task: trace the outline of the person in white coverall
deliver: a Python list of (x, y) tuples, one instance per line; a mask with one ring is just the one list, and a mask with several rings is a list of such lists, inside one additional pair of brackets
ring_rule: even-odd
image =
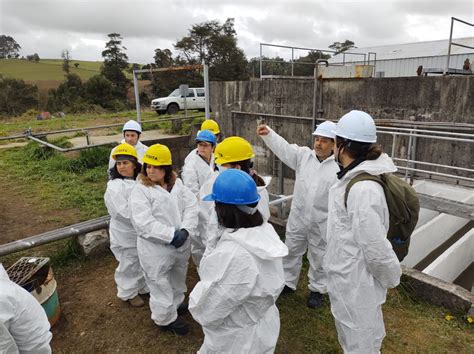
[(52, 336), (50, 329), (50, 324), (44, 310), (39, 303), (29, 292), (10, 280), (2, 264), (0, 264), (0, 353), (21, 353), (42, 354), (51, 353), (50, 343)]
[[(215, 170), (214, 159), (214, 155), (213, 151), (216, 144), (216, 137), (210, 130), (202, 130), (198, 132), (195, 140), (198, 147), (191, 151), (185, 159), (183, 169), (181, 174), (184, 185), (190, 189), (196, 197), (200, 204), (199, 196), (201, 187), (211, 178)], [(199, 267), (200, 262), (205, 250), (206, 246), (203, 240), (206, 230), (208, 215), (207, 207), (200, 207), (198, 227), (195, 235), (191, 239), (191, 255), (196, 266)]]
[(387, 237), (389, 225), (389, 213), (383, 189), (376, 181), (361, 181), (354, 184), (348, 193), (347, 207), (344, 203), (346, 187), (350, 180), (358, 174), (365, 172), (374, 175), (385, 173), (394, 173), (396, 168), (393, 162), (376, 143), (376, 129), (374, 121), (366, 112), (352, 111), (342, 117), (337, 124), (336, 135), (335, 157), (343, 169), (338, 174), (338, 180), (329, 193), (329, 204), (327, 249), (323, 264), (327, 273), (329, 297), (340, 344), (345, 353), (379, 353), (385, 333), (381, 304), (385, 303), (387, 290), (399, 284), (401, 269), (398, 259)]
[[(140, 124), (134, 120), (128, 120), (124, 125), (122, 129), (124, 139), (122, 139), (121, 143), (127, 143), (133, 146), (137, 152), (138, 160), (141, 164), (144, 155), (148, 147), (139, 141), (141, 133), (142, 133), (142, 129)], [(112, 149), (109, 160), (108, 169), (110, 170), (115, 165), (115, 161), (112, 156), (113, 149)]]
[(266, 125), (258, 125), (257, 133), (274, 154), (284, 163), (296, 172), (292, 204), (286, 228), (286, 237), (285, 242), (290, 252), (283, 262), (285, 273), (286, 286), (283, 292), (288, 293), (293, 292), (297, 286), (302, 265), (302, 258), (306, 251), (309, 262), (308, 276), (310, 293), (306, 305), (311, 308), (316, 308), (322, 305), (323, 298), (322, 294), (327, 293), (326, 283), (326, 277), (322, 264), (326, 248), (327, 205), (329, 189), (337, 180), (336, 173), (340, 170), (333, 157), (333, 149), (335, 133), (335, 123), (326, 120), (318, 126), (314, 133), (314, 148), (290, 144), (282, 137)]
[(185, 187), (172, 168), (172, 162), (170, 150), (166, 146), (159, 144), (154, 144), (148, 149), (143, 159), (144, 164), (137, 183), (130, 196), (130, 208), (132, 222), (138, 235), (137, 246), (140, 263), (144, 271), (146, 282), (150, 291), (150, 300), (151, 318), (163, 330), (173, 332), (180, 335), (185, 335), (189, 330), (187, 324), (178, 319), (178, 315), (187, 311), (187, 304), (183, 302), (187, 288), (185, 283), (190, 251), (189, 235), (195, 232), (197, 226), (199, 209), (196, 198), (189, 189)]
[(136, 179), (141, 169), (141, 165), (138, 161), (136, 150), (130, 144), (124, 143), (117, 146), (112, 152), (112, 156), (115, 161), (115, 166), (108, 172), (112, 179), (108, 182), (106, 191), (104, 195), (105, 204), (111, 217), (109, 229), (110, 237), (110, 248), (116, 259), (119, 263), (114, 276), (117, 287), (117, 295), (121, 300), (129, 302), (132, 306), (137, 307), (143, 306), (144, 303), (139, 294), (144, 294), (149, 292), (147, 288), (138, 257), (137, 248), (137, 234), (130, 219), (130, 211), (128, 203), (131, 192), (136, 184)]
[(202, 260), (199, 274), (201, 279), (190, 294), (189, 309), (194, 319), (203, 327), (204, 341), (198, 353), (274, 353), (279, 333), (280, 324), (279, 313), (275, 303), (284, 285), (282, 259), (288, 252), (287, 247), (280, 240), (272, 226), (264, 221), (257, 207), (260, 198), (254, 180), (246, 173), (237, 169), (230, 169), (219, 174), (212, 189), (212, 193), (203, 200), (214, 201), (219, 222), (224, 231), (215, 248)]
[[(219, 172), (215, 172), (207, 182), (203, 186), (200, 191), (200, 195), (201, 199), (205, 196), (211, 193), (213, 184), (219, 173), (229, 169), (238, 169), (243, 171), (250, 175), (257, 185), (257, 190), (260, 196), (258, 204), (258, 208), (265, 222), (270, 218), (269, 199), (267, 188), (271, 180), (271, 177), (262, 177), (252, 168), (253, 164), (251, 160), (254, 156), (253, 148), (248, 141), (240, 137), (234, 136), (225, 139), (217, 145), (214, 153), (217, 166)], [(208, 215), (207, 226), (203, 238), (206, 248), (204, 255), (214, 248), (222, 231), (218, 224), (217, 216), (215, 212), (213, 203), (201, 203), (202, 215)]]

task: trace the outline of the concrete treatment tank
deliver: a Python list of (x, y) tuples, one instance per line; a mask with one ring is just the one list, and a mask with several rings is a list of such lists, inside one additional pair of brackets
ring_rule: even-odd
[[(403, 265), (417, 269), (423, 272), (448, 282), (455, 283), (459, 277), (463, 284), (458, 284), (470, 291), (472, 290), (474, 253), (474, 233), (472, 229), (473, 224), (470, 220), (421, 208), (417, 226), (411, 238), (409, 253), (403, 261)], [(468, 204), (474, 204), (474, 190), (472, 189), (424, 180), (417, 180), (413, 185), (416, 191), (427, 195), (440, 197)]]

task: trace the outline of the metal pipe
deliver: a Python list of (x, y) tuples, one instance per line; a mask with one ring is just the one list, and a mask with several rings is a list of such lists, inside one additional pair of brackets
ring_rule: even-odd
[(401, 158), (396, 158), (392, 157), (392, 160), (397, 161), (399, 161), (409, 163), (414, 163), (418, 164), (431, 166), (449, 169), (452, 169), (461, 171), (470, 172), (474, 173), (474, 169), (465, 168), (453, 166), (439, 164), (428, 162), (419, 161), (413, 160), (409, 160)]
[(301, 120), (306, 120), (310, 121), (313, 119), (310, 117), (302, 117), (298, 116), (280, 115), (276, 114), (260, 113), (249, 112), (237, 111), (231, 111), (231, 113), (236, 114), (244, 115), (257, 116), (274, 117), (281, 118), (285, 118)]
[(292, 200), (293, 196), (294, 195), (290, 195), (288, 196), (281, 196), (280, 198), (273, 200), (269, 202), (269, 205), (277, 205), (287, 201)]
[(454, 17), (451, 17), (450, 38), (449, 36), (449, 39), (448, 52), (447, 57), (445, 70), (444, 74), (446, 75), (447, 74), (449, 70), (449, 66), (451, 51), (452, 36), (453, 32)]
[[(108, 128), (119, 126), (123, 126), (124, 123), (115, 123), (113, 124), (96, 126), (80, 128), (75, 128), (60, 130), (46, 132), (42, 132), (31, 134), (37, 137), (43, 137), (49, 135), (60, 134), (65, 133), (82, 131), (99, 129)], [(150, 123), (165, 122), (179, 120), (185, 120), (189, 119), (200, 118), (200, 116), (190, 116), (186, 117), (182, 116), (181, 117), (161, 119), (142, 121), (142, 124)], [(3, 137), (0, 140), (16, 139), (23, 138), (27, 138), (26, 131), (23, 135)]]
[[(266, 46), (273, 47), (286, 48), (290, 49), (291, 48), (303, 50), (314, 51), (318, 51), (331, 53), (335, 53), (335, 51), (331, 50), (313, 48), (309, 48), (292, 46), (279, 45), (275, 44), (264, 43), (260, 43), (260, 46)], [(357, 53), (360, 54), (362, 53)]]
[(210, 118), (210, 105), (209, 86), (209, 74), (208, 65), (206, 65), (203, 59), (202, 64), (204, 68), (204, 79), (205, 99), (205, 118), (208, 119)]
[(392, 136), (393, 140), (392, 138), (392, 147), (391, 158), (394, 159), (396, 148), (396, 136), (394, 133)]
[(294, 74), (294, 48), (291, 48), (291, 76), (295, 75)]
[(13, 253), (36, 247), (41, 245), (76, 236), (109, 227), (110, 216), (104, 216), (99, 218), (79, 223), (63, 228), (51, 231), (20, 240), (14, 241), (0, 246), (0, 256), (4, 256)]
[(137, 122), (141, 124), (141, 111), (139, 99), (138, 84), (136, 72), (137, 71), (133, 70), (133, 74), (134, 92), (136, 104), (137, 118)]
[[(430, 130), (418, 129), (416, 127), (416, 132), (419, 133), (424, 133), (444, 135), (456, 136), (473, 137), (474, 139), (474, 134), (461, 133), (447, 132), (442, 132)], [(391, 129), (399, 131), (413, 131), (413, 129), (400, 127), (378, 127), (378, 129), (387, 130)]]
[(258, 77), (262, 78), (262, 43), (260, 43), (260, 64), (259, 62), (260, 70), (260, 76)]
[(457, 179), (465, 180), (467, 181), (474, 182), (474, 178), (465, 177), (461, 176), (454, 175), (442, 173), (437, 172), (433, 171), (418, 169), (408, 168), (410, 167), (397, 166), (397, 168), (404, 170), (411, 170), (416, 172), (425, 173), (429, 175), (434, 175), (452, 178)]
[[(418, 137), (429, 138), (433, 139), (450, 141), (463, 142), (467, 142), (471, 143), (474, 142), (474, 140), (470, 139), (466, 139), (450, 137), (434, 136), (417, 134), (416, 136)], [(396, 134), (400, 136), (408, 136), (410, 137), (416, 135), (414, 134), (405, 133), (393, 132), (388, 132), (380, 131), (377, 133), (386, 134)]]
[[(412, 137), (410, 134), (408, 144), (408, 149), (406, 154), (407, 158), (407, 160), (411, 158), (412, 141)], [(409, 169), (405, 170), (405, 181), (407, 180), (408, 176), (408, 170)], [(408, 163), (407, 166), (408, 168)]]
[(69, 148), (62, 148), (55, 145), (42, 140), (33, 136), (29, 135), (27, 138), (34, 141), (46, 146), (47, 146), (61, 152), (67, 152), (74, 151), (91, 148), (93, 147), (97, 147), (101, 146), (114, 144), (114, 142), (103, 143), (90, 145), (81, 146)]

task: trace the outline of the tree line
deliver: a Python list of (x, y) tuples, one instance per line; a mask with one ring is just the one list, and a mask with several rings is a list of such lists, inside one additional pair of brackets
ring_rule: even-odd
[[(223, 23), (215, 20), (192, 25), (187, 35), (173, 43), (174, 53), (168, 48), (155, 48), (153, 62), (145, 65), (135, 63), (129, 64), (126, 48), (122, 43), (123, 37), (118, 33), (107, 34), (109, 39), (102, 54), (103, 60), (99, 75), (95, 75), (84, 83), (78, 75), (71, 73), (71, 56), (69, 50), (63, 50), (61, 54), (65, 78), (58, 88), (49, 90), (47, 107), (49, 111), (81, 112), (96, 108), (117, 111), (132, 107), (133, 103), (128, 97), (131, 81), (124, 72), (139, 69), (155, 69), (199, 64), (204, 60), (209, 67), (210, 80), (221, 81), (247, 80), (252, 77), (258, 77), (260, 73), (260, 58), (247, 59), (244, 52), (237, 44), (237, 34), (234, 27), (234, 18), (229, 18)], [(0, 77), (0, 113), (12, 115), (20, 114), (38, 104), (37, 99), (37, 89), (19, 80)], [(153, 96), (165, 96), (181, 84), (185, 83), (191, 86), (203, 86), (203, 73), (198, 70), (181, 70), (179, 71), (162, 71), (142, 73), (138, 78), (151, 81), (151, 91)], [(318, 59), (331, 57), (320, 51), (313, 51), (293, 61), (293, 70), (288, 62), (278, 57), (266, 58), (264, 70), (265, 74), (282, 75), (309, 76), (313, 74), (314, 62)], [(20, 46), (12, 37), (1, 35), (0, 40), (0, 58), (18, 58)], [(337, 53), (356, 47), (352, 41), (347, 40), (343, 42), (335, 42), (329, 47)], [(22, 94), (27, 94), (29, 98), (20, 100), (17, 104), (11, 101), (20, 92), (5, 92), (19, 89), (21, 86)], [(149, 105), (150, 99), (146, 93), (141, 93), (141, 102), (145, 105)], [(1, 99), (8, 96), (8, 101)], [(80, 65), (75, 63), (76, 68)]]

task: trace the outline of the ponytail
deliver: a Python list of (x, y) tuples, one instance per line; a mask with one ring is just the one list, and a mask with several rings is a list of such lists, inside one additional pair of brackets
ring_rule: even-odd
[(366, 159), (367, 160), (376, 160), (383, 152), (382, 146), (379, 144), (371, 144), (367, 152)]

